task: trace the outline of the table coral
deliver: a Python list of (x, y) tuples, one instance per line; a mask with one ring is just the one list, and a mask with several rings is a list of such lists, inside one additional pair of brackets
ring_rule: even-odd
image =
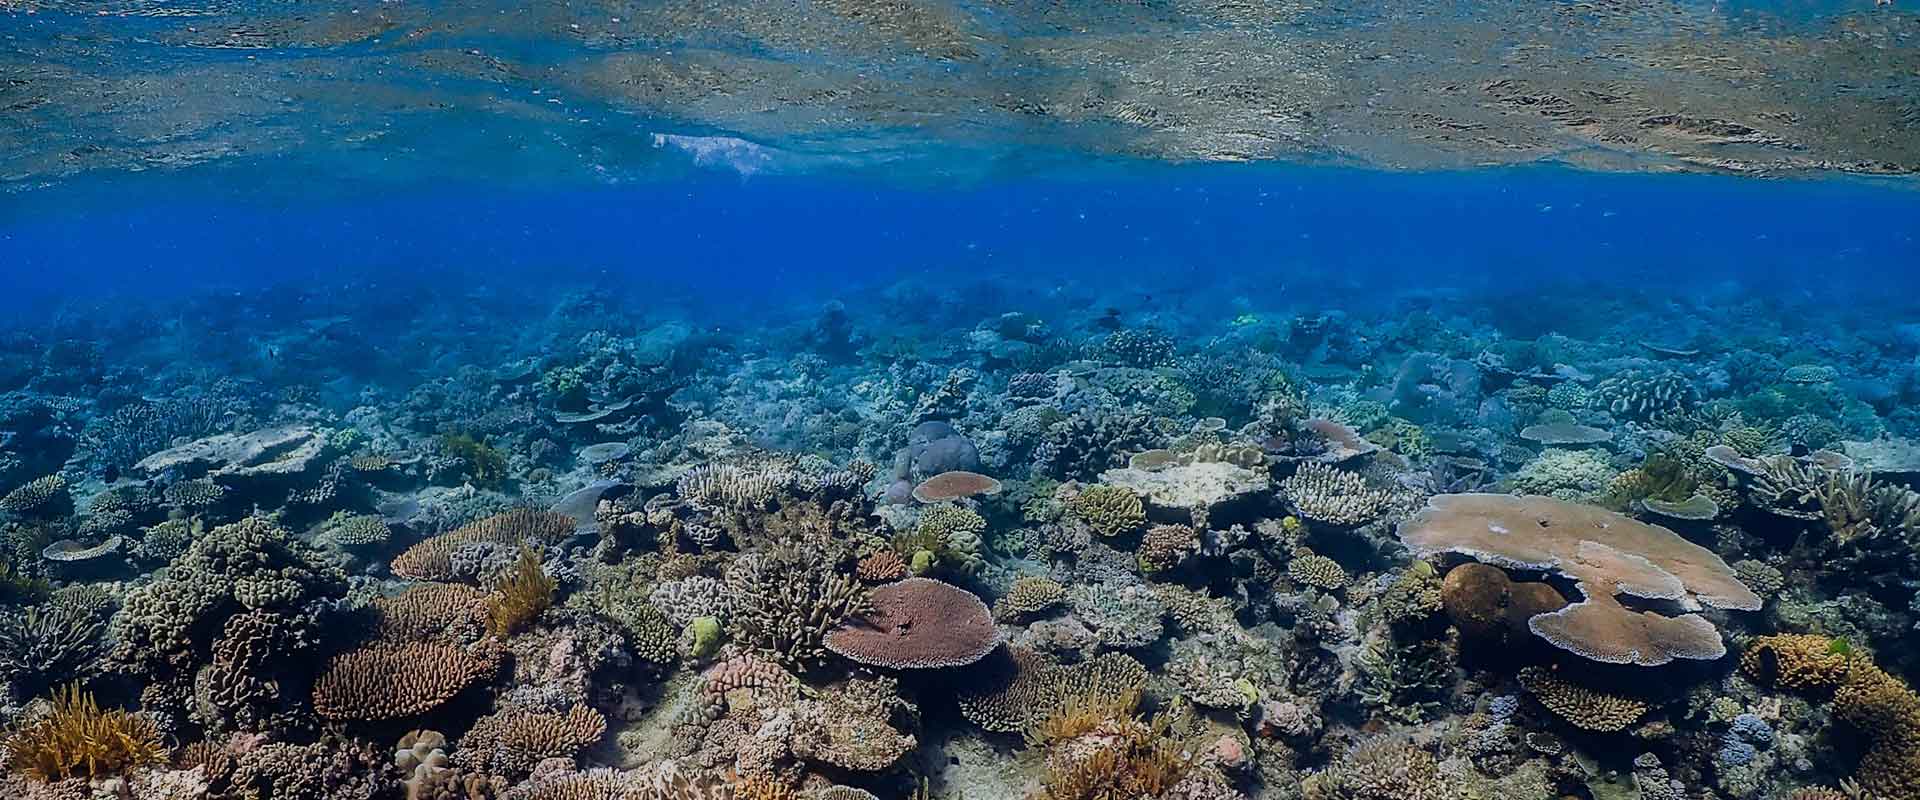
[(1684, 609), (1705, 606), (1742, 610), (1757, 610), (1762, 602), (1720, 557), (1666, 529), (1600, 509), (1546, 498), (1483, 494), (1438, 495), (1420, 512), (1399, 527), (1400, 539), (1421, 557), (1454, 552), (1505, 568), (1557, 572), (1574, 580), (1585, 599), (1563, 609), (1531, 617), (1528, 628), (1553, 645), (1594, 661), (1655, 666), (1677, 658), (1713, 659), (1726, 652), (1718, 631), (1706, 618), (1688, 612), (1675, 617), (1626, 608), (1615, 595), (1676, 602)]

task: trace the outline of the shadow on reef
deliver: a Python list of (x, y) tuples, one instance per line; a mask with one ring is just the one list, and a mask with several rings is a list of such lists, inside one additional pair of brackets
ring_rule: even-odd
[(1307, 307), (1177, 316), (1080, 286), (1014, 311), (1015, 290), (954, 294), (905, 283), (858, 302), (715, 329), (589, 291), (505, 304), (418, 298), (379, 327), (361, 323), (380, 307), (270, 294), (227, 299), (200, 327), (102, 315), (5, 336), (0, 420), (0, 669), (6, 789), (25, 797), (553, 800), (580, 798), (1513, 799), (1920, 797), (1920, 704), (1910, 687), (1920, 553), (1919, 340), (1846, 311), (1706, 301), (1646, 305), (1632, 292), (1589, 300), (1615, 313), (1498, 326), (1500, 299), (1414, 295), (1351, 311)]

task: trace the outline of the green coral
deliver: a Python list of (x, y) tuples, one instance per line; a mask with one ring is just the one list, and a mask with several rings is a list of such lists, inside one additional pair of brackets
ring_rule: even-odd
[(943, 503), (924, 508), (914, 532), (895, 538), (893, 548), (908, 560), (916, 574), (925, 574), (939, 568), (947, 568), (962, 572), (970, 572), (979, 568), (984, 562), (981, 554), (984, 546), (982, 537), (987, 525), (985, 519), (970, 509), (955, 504)]
[(1085, 523), (1096, 533), (1108, 537), (1117, 536), (1138, 529), (1146, 520), (1144, 504), (1138, 496), (1124, 488), (1102, 484), (1086, 488), (1067, 502), (1065, 509), (1067, 516)]
[(583, 366), (565, 366), (551, 369), (542, 375), (540, 385), (542, 392), (556, 408), (569, 411), (577, 411), (585, 409), (589, 403), (588, 370)]
[(484, 488), (494, 488), (504, 483), (506, 478), (507, 462), (506, 456), (489, 444), (468, 434), (454, 434), (443, 437), (441, 444), (442, 451), (463, 464), (465, 477), (476, 486)]
[(696, 617), (687, 625), (686, 633), (691, 642), (690, 653), (697, 658), (709, 657), (718, 651), (724, 639), (724, 634), (718, 619), (711, 616)]

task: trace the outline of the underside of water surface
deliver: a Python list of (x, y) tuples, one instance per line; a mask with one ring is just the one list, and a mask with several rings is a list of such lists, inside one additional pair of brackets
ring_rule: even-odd
[(49, 800), (1920, 800), (1920, 345), (1920, 18), (1903, 1), (1358, 3), (1311, 0), (860, 0), (583, 2), (0, 0), (0, 794)]

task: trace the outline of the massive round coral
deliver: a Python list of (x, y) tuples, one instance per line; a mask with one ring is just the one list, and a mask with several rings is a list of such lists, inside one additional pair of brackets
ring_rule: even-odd
[(859, 663), (893, 669), (920, 669), (962, 666), (979, 661), (1001, 643), (1001, 635), (987, 606), (977, 595), (944, 582), (926, 578), (913, 578), (875, 588), (869, 595), (874, 613), (844, 624), (827, 635), (824, 645), (833, 652)]

